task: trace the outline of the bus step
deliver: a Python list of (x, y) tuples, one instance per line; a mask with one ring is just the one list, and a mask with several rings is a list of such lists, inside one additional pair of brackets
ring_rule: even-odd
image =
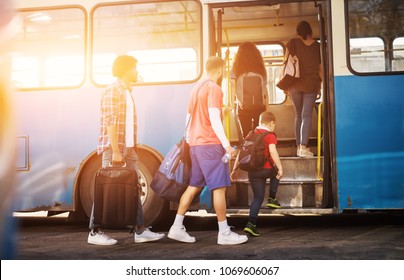
[[(273, 209), (267, 208), (266, 207), (260, 209), (259, 215), (319, 215), (332, 214), (336, 213), (335, 209), (329, 208), (288, 208), (284, 207), (279, 209)], [(227, 208), (227, 212), (228, 216), (249, 215), (249, 208), (237, 209), (233, 209), (229, 208), (228, 210)]]

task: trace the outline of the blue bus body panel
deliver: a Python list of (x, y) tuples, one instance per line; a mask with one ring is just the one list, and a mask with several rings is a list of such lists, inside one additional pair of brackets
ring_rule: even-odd
[(402, 75), (386, 75), (382, 76), (343, 76), (335, 77), (336, 129), (336, 141), (338, 188), (339, 209), (391, 209), (404, 208), (404, 85), (404, 79)]
[[(81, 162), (97, 148), (97, 140), (99, 132), (99, 107), (101, 95), (104, 89), (91, 87), (71, 90), (51, 90), (38, 93), (26, 92), (16, 92), (17, 113), (19, 117), (18, 134), (29, 136), (29, 170), (18, 172), (17, 177), (16, 202), (12, 207), (16, 210), (25, 210), (34, 209), (41, 210), (56, 206), (68, 209), (72, 207), (73, 185)], [(178, 84), (174, 85), (140, 86), (133, 89), (138, 117), (138, 142), (149, 146), (158, 151), (164, 156), (174, 144), (178, 142), (184, 134), (186, 113), (188, 100), (193, 84)], [(210, 192), (203, 192), (201, 199), (207, 205), (211, 205), (210, 198)], [(38, 103), (42, 106), (33, 110), (31, 106)]]

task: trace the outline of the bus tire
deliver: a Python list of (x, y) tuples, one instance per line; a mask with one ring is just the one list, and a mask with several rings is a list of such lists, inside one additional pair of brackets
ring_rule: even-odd
[(169, 203), (165, 200), (157, 195), (150, 187), (151, 182), (153, 178), (148, 168), (147, 170), (144, 165), (140, 160), (139, 163), (139, 182), (142, 188), (141, 193), (141, 197), (143, 216), (143, 221), (145, 226), (148, 226), (157, 224), (164, 220), (165, 215), (168, 211), (169, 207)]
[[(141, 197), (143, 217), (143, 224), (146, 226), (154, 225), (164, 220), (164, 218), (169, 209), (169, 202), (160, 197), (150, 188), (150, 184), (153, 178), (153, 175), (159, 167), (158, 161), (154, 161), (151, 156), (148, 155), (147, 151), (141, 151), (140, 153), (142, 156), (138, 163), (139, 169), (138, 175), (139, 177), (139, 183), (141, 186)], [(95, 153), (90, 156), (81, 169), (77, 182), (78, 184), (78, 200), (82, 207), (76, 207), (77, 209), (81, 209), (89, 219), (93, 203), (93, 198), (95, 175), (97, 171), (101, 168), (103, 158)]]

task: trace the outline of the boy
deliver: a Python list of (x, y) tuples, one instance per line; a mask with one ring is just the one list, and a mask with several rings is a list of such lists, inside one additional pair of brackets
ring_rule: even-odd
[[(281, 206), (277, 200), (276, 197), (279, 181), (283, 174), (283, 168), (276, 148), (277, 140), (275, 133), (269, 133), (264, 138), (265, 146), (264, 155), (266, 159), (263, 168), (257, 171), (249, 171), (248, 174), (249, 180), (253, 191), (254, 197), (250, 207), (250, 212), (248, 222), (243, 230), (256, 237), (261, 235), (256, 228), (256, 220), (265, 195), (266, 183), (267, 178), (270, 178), (270, 186), (268, 202), (266, 206), (273, 208), (280, 208)], [(273, 132), (275, 127), (275, 116), (270, 111), (266, 111), (260, 114), (259, 124), (254, 131), (254, 133), (261, 134), (267, 132)]]

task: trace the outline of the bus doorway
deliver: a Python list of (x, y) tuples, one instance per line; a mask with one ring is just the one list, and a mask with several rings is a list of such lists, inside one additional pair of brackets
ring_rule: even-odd
[[(327, 75), (327, 38), (325, 1), (300, 1), (296, 3), (269, 4), (265, 1), (250, 1), (239, 3), (213, 3), (209, 5), (211, 18), (216, 23), (211, 25), (209, 38), (216, 38), (214, 43), (210, 43), (211, 55), (218, 55), (226, 60), (226, 77), (222, 85), (229, 113), (225, 116), (225, 124), (229, 137), (234, 145), (238, 146), (243, 142), (237, 118), (234, 92), (230, 81), (232, 77), (231, 72), (234, 58), (240, 44), (249, 41), (254, 43), (260, 51), (265, 63), (267, 74), (268, 108), (276, 117), (276, 126), (275, 131), (278, 140), (277, 149), (281, 158), (284, 174), (279, 187), (277, 197), (283, 208), (278, 209), (267, 209), (265, 199), (261, 209), (261, 213), (279, 213), (292, 214), (296, 213), (311, 214), (333, 213), (333, 193), (329, 179), (329, 163), (324, 163), (330, 161), (329, 128), (326, 124), (330, 125), (327, 109), (328, 84), (323, 81), (321, 93), (317, 97), (316, 103), (313, 109), (311, 120), (312, 124), (308, 145), (315, 156), (308, 158), (302, 158), (297, 155), (294, 125), (295, 119), (295, 109), (290, 97), (277, 87), (284, 59), (286, 43), (291, 39), (296, 37), (296, 27), (299, 22), (304, 20), (310, 23), (313, 30), (313, 38), (320, 43), (320, 47), (323, 77)], [(249, 184), (247, 172), (237, 169), (237, 175), (234, 179), (232, 187), (228, 193), (229, 212), (248, 214), (248, 209), (253, 197)], [(266, 195), (268, 198), (268, 187)]]

